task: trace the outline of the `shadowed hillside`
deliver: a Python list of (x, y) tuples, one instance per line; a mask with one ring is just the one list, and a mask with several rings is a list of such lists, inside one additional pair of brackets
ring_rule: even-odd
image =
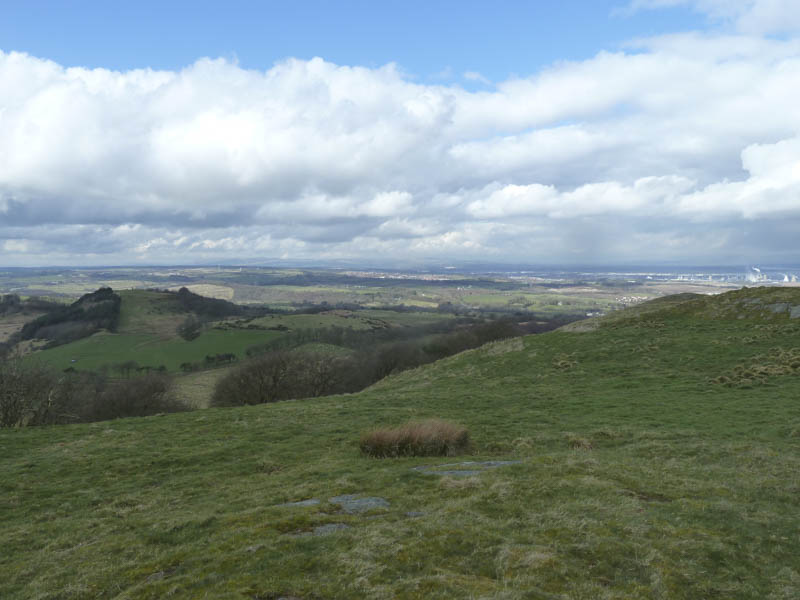
[(80, 299), (68, 306), (53, 308), (43, 315), (25, 324), (19, 334), (20, 340), (43, 339), (48, 341), (48, 347), (64, 344), (89, 336), (102, 329), (114, 331), (118, 325), (121, 301), (120, 297), (110, 288), (101, 288), (95, 292), (83, 295)]

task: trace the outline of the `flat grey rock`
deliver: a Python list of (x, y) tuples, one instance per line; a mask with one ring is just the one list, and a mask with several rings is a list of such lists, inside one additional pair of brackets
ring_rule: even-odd
[(350, 526), (342, 523), (333, 523), (315, 527), (313, 530), (313, 536), (322, 536), (329, 535), (338, 531), (344, 530), (350, 528)]
[(305, 500), (280, 504), (276, 506), (295, 506), (299, 507), (314, 506), (320, 504), (320, 500), (315, 498)]
[(790, 318), (794, 319), (795, 318), (800, 318), (800, 306), (792, 306), (790, 314)]
[(419, 517), (425, 516), (426, 513), (419, 511), (409, 511), (404, 514), (408, 517), (414, 518)]
[(471, 476), (478, 475), (486, 470), (521, 463), (520, 459), (513, 461), (467, 461), (459, 463), (455, 463), (438, 465), (422, 465), (411, 469), (425, 474), (455, 476)]
[(330, 498), (328, 502), (340, 505), (344, 511), (349, 514), (353, 514), (365, 512), (377, 508), (387, 508), (391, 504), (386, 500), (379, 497), (370, 497), (360, 498), (355, 495), (343, 495)]
[[(519, 460), (512, 461), (487, 461), (475, 463), (471, 463), (481, 466), (485, 468), (493, 468), (511, 465), (515, 464), (519, 464), (523, 461)], [(470, 464), (469, 462), (465, 464)]]
[(777, 303), (767, 306), (772, 312), (777, 314), (787, 312), (790, 308), (790, 304), (786, 303)]

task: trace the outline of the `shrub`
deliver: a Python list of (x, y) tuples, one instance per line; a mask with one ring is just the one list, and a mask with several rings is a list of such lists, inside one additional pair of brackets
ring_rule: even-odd
[(8, 360), (0, 364), (0, 427), (19, 427), (49, 423), (53, 418), (56, 401), (58, 381), (56, 375), (41, 365), (23, 365), (19, 360)]
[(395, 428), (379, 428), (367, 433), (362, 436), (359, 445), (362, 453), (377, 458), (405, 456), (450, 456), (465, 452), (469, 449), (470, 444), (468, 431), (462, 426), (438, 419), (429, 419), (416, 422), (410, 422)]
[(192, 341), (201, 335), (203, 324), (195, 315), (190, 315), (177, 327), (176, 331), (180, 337), (187, 341)]
[(189, 409), (173, 397), (171, 377), (161, 374), (150, 374), (129, 379), (110, 382), (103, 375), (87, 372), (60, 373), (43, 365), (22, 363), (15, 360), (0, 364), (0, 427), (19, 427), (37, 425), (99, 421), (125, 417), (144, 416), (160, 413), (184, 411)]
[(79, 300), (68, 306), (57, 306), (47, 313), (25, 324), (19, 333), (20, 338), (24, 340), (39, 338), (50, 340), (49, 346), (65, 344), (90, 335), (99, 329), (104, 328), (115, 332), (118, 323), (121, 303), (121, 298), (109, 288), (101, 288), (95, 292), (82, 296)]
[(360, 389), (367, 385), (358, 380), (358, 366), (351, 359), (321, 352), (274, 351), (251, 359), (239, 365), (220, 378), (215, 387), (211, 400), (211, 406), (235, 406), (268, 403), (284, 400), (327, 395)]
[(302, 396), (293, 394), (292, 386), (287, 384), (292, 380), (290, 355), (286, 352), (272, 352), (252, 360), (233, 369), (219, 380), (216, 385), (211, 400), (211, 406), (239, 406), (243, 405), (268, 403)]
[(84, 418), (87, 422), (128, 417), (146, 416), (161, 413), (181, 412), (188, 410), (188, 407), (176, 399), (173, 393), (173, 387), (171, 377), (161, 374), (148, 374), (127, 380), (111, 383), (96, 396), (91, 406), (87, 406), (87, 413)]

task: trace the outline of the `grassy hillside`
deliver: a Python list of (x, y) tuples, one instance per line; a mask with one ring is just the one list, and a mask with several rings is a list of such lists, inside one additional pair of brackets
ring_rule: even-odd
[(335, 310), (317, 314), (277, 314), (254, 318), (231, 317), (207, 323), (201, 335), (190, 342), (177, 335), (177, 328), (190, 313), (180, 304), (176, 295), (163, 292), (140, 290), (119, 291), (122, 300), (118, 327), (116, 333), (102, 332), (75, 342), (37, 352), (35, 358), (61, 369), (72, 367), (83, 370), (94, 370), (128, 361), (153, 367), (164, 365), (169, 371), (180, 372), (181, 363), (202, 362), (206, 355), (232, 353), (241, 358), (245, 357), (247, 347), (268, 342), (288, 332), (337, 326), (356, 330), (429, 324), (437, 321), (454, 319), (452, 314), (434, 313), (407, 313), (384, 310), (351, 311)]
[(175, 294), (140, 290), (120, 291), (122, 298), (118, 331), (114, 333), (102, 332), (73, 343), (37, 352), (35, 358), (61, 369), (72, 367), (84, 370), (95, 370), (105, 365), (109, 366), (132, 360), (141, 365), (156, 367), (163, 365), (170, 371), (177, 372), (181, 363), (201, 361), (206, 355), (228, 352), (243, 356), (247, 347), (274, 338), (280, 332), (260, 330), (241, 330), (231, 331), (209, 328), (195, 340), (187, 341), (178, 336), (176, 329), (189, 313), (181, 307)]
[[(455, 598), (792, 599), (800, 596), (800, 316), (800, 289), (758, 289), (661, 301), (599, 322), (592, 331), (558, 331), (489, 345), (383, 381), (360, 394), (73, 426), (0, 431), (0, 598)], [(473, 439), (471, 457), (371, 459), (358, 455), (358, 436), (371, 427), (437, 416), (466, 425)], [(469, 465), (441, 468), (479, 472), (443, 475), (416, 468), (464, 461), (520, 461), (506, 466)], [(343, 512), (340, 495), (384, 499), (362, 514)], [(320, 503), (284, 504), (315, 499)]]

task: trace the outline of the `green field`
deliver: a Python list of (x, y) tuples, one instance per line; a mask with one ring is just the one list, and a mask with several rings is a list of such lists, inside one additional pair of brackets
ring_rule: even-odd
[(407, 326), (426, 325), (442, 321), (446, 321), (454, 318), (453, 314), (438, 312), (400, 312), (387, 310), (373, 309), (368, 309), (359, 311), (359, 315), (366, 318), (385, 322), (393, 326)]
[(331, 313), (288, 315), (271, 315), (254, 319), (246, 324), (270, 328), (282, 326), (290, 330), (319, 329), (335, 326), (342, 327), (348, 327), (358, 330), (362, 330), (385, 326), (387, 324), (367, 317), (360, 311), (356, 313), (349, 311), (336, 311)]
[[(652, 304), (585, 327), (499, 342), (388, 378), (359, 394), (90, 424), (0, 431), (0, 598), (115, 598), (348, 599), (357, 598), (644, 599), (795, 599), (800, 597), (800, 320), (788, 315), (800, 302), (798, 290), (747, 289), (717, 297), (691, 297)], [(424, 417), (441, 417), (467, 426), (473, 439), (473, 454), (466, 457), (371, 459), (360, 456), (357, 445), (362, 431)], [(521, 461), (471, 475), (436, 475), (412, 467), (488, 460)], [(344, 494), (385, 499), (389, 504), (360, 514), (346, 514), (330, 498)], [(322, 500), (317, 505), (281, 505), (314, 498)]]
[(227, 331), (209, 329), (196, 339), (189, 342), (179, 338), (164, 340), (153, 335), (141, 334), (111, 334), (102, 332), (66, 345), (40, 351), (30, 356), (30, 360), (40, 360), (61, 369), (72, 367), (82, 370), (96, 370), (104, 365), (110, 366), (134, 359), (139, 365), (157, 367), (163, 364), (170, 371), (179, 371), (181, 364), (185, 362), (202, 362), (205, 356), (226, 353), (234, 353), (240, 358), (245, 356), (246, 349), (252, 345), (265, 342), (281, 335), (279, 332), (257, 330), (251, 331), (245, 330)]
[(267, 327), (273, 327), (277, 325), (285, 325), (289, 330), (326, 328), (331, 326), (348, 327), (357, 330), (363, 330), (397, 326), (406, 327), (424, 325), (453, 319), (454, 315), (449, 313), (431, 312), (418, 312), (412, 311), (404, 312), (368, 308), (356, 311), (344, 310), (337, 310), (316, 314), (282, 315), (272, 315), (251, 320), (251, 324)]
[(217, 381), (228, 372), (231, 367), (227, 366), (216, 368), (203, 370), (189, 373), (174, 378), (174, 389), (177, 399), (187, 406), (193, 409), (203, 409), (209, 406)]
[[(59, 369), (71, 367), (80, 370), (95, 370), (133, 360), (142, 366), (158, 367), (162, 365), (172, 372), (180, 372), (180, 364), (202, 362), (206, 355), (233, 353), (239, 358), (244, 358), (249, 347), (267, 342), (293, 331), (339, 327), (363, 330), (389, 327), (423, 325), (454, 318), (452, 314), (420, 312), (399, 312), (384, 310), (368, 310), (360, 311), (336, 310), (315, 314), (278, 314), (255, 318), (232, 317), (216, 322), (207, 323), (201, 335), (192, 341), (186, 341), (177, 335), (176, 328), (187, 316), (173, 295), (146, 290), (130, 290), (119, 292), (122, 299), (119, 328), (115, 334), (103, 331), (84, 339), (31, 354), (27, 359), (42, 361)], [(9, 327), (19, 325), (8, 318)]]

